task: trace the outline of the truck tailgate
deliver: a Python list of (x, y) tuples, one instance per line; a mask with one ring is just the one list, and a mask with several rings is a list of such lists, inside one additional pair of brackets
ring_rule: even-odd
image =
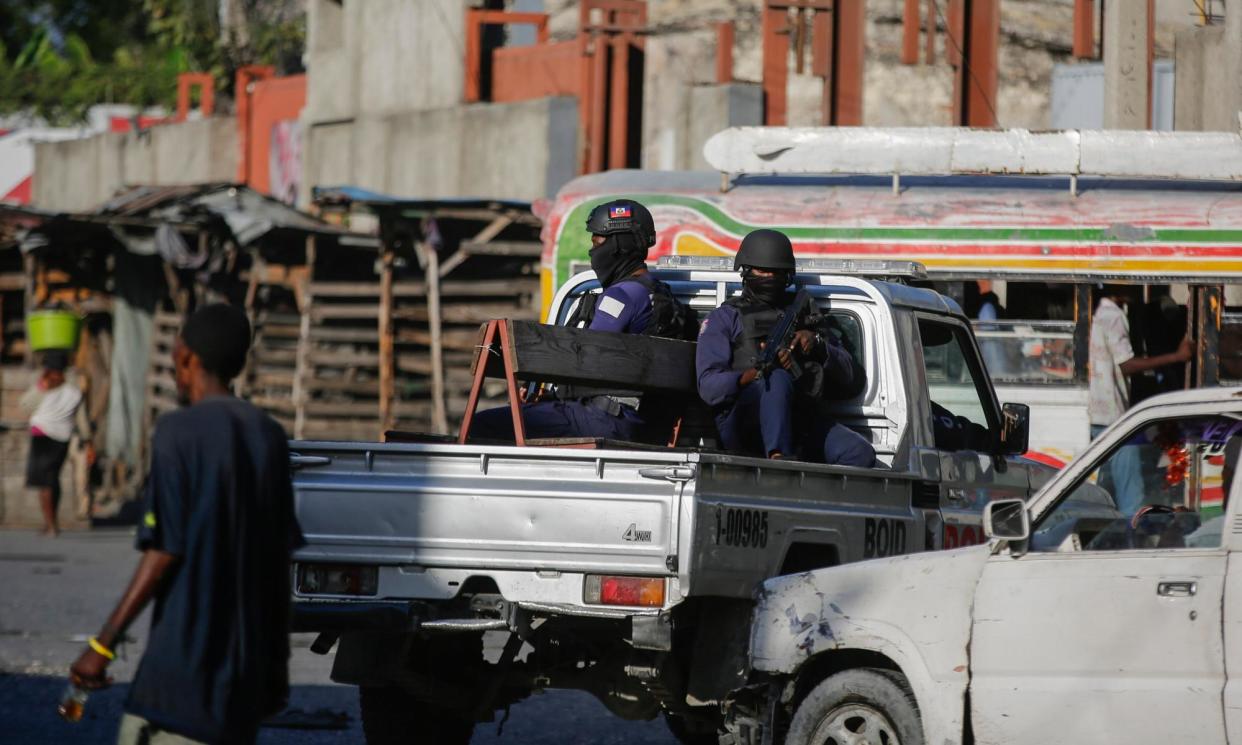
[(687, 454), (674, 452), (644, 452), (498, 446), (292, 442), (297, 516), (308, 544), (295, 554), (295, 560), (484, 569), (536, 570), (671, 575), (669, 557), (678, 555), (679, 485), (663, 476), (687, 462)]

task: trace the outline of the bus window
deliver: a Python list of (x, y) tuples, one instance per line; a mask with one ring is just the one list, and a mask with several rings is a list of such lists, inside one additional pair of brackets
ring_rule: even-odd
[(1070, 283), (1000, 281), (965, 281), (933, 282), (935, 289), (958, 300), (967, 316), (971, 319), (989, 377), (997, 384), (1070, 384), (1078, 382), (1074, 365), (1075, 314), (1074, 285)]
[(1236, 307), (1230, 307), (1222, 314), (1219, 347), (1219, 379), (1222, 384), (1237, 384), (1242, 383), (1242, 308)]

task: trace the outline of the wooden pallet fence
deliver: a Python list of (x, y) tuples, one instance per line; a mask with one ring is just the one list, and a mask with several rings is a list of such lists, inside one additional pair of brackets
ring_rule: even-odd
[[(494, 318), (534, 319), (537, 315), (538, 280), (534, 275), (511, 278), (446, 278), (439, 282), (439, 329), (434, 322), (431, 308), (433, 296), (425, 282), (398, 283), (395, 288), (393, 309), (395, 352), (394, 429), (443, 433), (455, 431), (465, 409), (471, 384), (470, 367), (478, 340), (478, 326)], [(490, 386), (480, 408), (504, 404), (503, 385)], [(435, 355), (437, 340), (440, 353)], [(437, 374), (443, 383), (437, 385)]]
[(306, 286), (304, 310), (300, 318), (298, 343), (294, 356), (296, 388), (294, 436), (298, 438), (375, 440), (380, 434), (380, 353), (379, 302), (381, 287), (379, 282), (342, 282), (312, 281)]

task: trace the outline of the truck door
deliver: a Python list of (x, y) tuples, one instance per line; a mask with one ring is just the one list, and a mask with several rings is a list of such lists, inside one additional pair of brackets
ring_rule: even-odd
[(992, 393), (965, 324), (940, 316), (920, 316), (918, 322), (923, 368), (928, 392), (925, 416), (932, 423), (932, 433), (940, 462), (940, 506), (943, 519), (943, 548), (950, 548), (981, 543), (985, 540), (980, 519), (984, 504), (993, 499), (1005, 497), (1025, 498), (1029, 488), (1028, 467), (996, 457), (1000, 423)]
[(1239, 416), (1219, 413), (1221, 406), (1168, 406), (1165, 418), (1150, 418), (1110, 435), (1074, 486), (1036, 516), (1027, 553), (1016, 556), (1012, 549), (995, 554), (986, 565), (977, 590), (973, 614), (970, 699), (975, 742), (1017, 745), (1051, 742), (1225, 743), (1222, 605), (1227, 554), (1222, 547), (1224, 451), (1239, 430)]

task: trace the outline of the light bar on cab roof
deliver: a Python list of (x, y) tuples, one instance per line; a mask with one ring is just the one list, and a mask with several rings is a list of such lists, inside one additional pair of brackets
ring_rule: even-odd
[[(810, 258), (796, 258), (797, 270), (802, 273), (811, 273), (915, 279), (927, 279), (926, 268), (920, 262), (900, 260)], [(734, 259), (729, 257), (682, 256), (675, 255), (660, 257), (657, 268), (697, 270), (721, 270), (732, 271)]]

